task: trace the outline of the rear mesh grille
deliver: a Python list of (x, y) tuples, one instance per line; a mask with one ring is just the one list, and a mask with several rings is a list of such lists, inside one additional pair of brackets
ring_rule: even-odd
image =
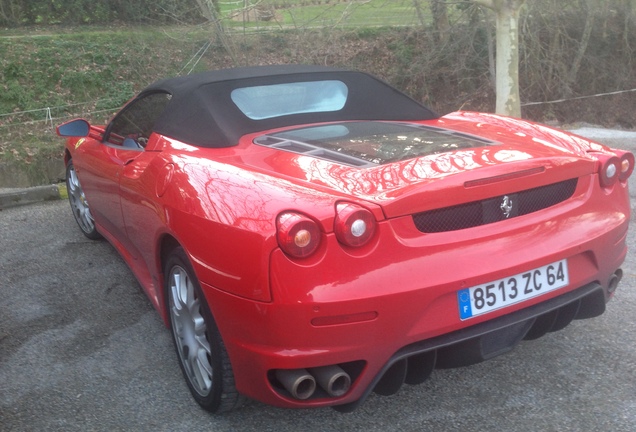
[(555, 205), (568, 199), (573, 195), (577, 185), (577, 178), (561, 182), (488, 199), (424, 212), (413, 215), (414, 223), (419, 231), (427, 233), (445, 232), (464, 229), (488, 224), (538, 211)]

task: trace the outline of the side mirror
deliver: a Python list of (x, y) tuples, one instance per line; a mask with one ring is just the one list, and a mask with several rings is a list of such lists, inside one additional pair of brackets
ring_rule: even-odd
[(75, 119), (58, 126), (56, 130), (58, 135), (64, 137), (83, 137), (88, 136), (90, 129), (90, 125), (87, 120), (81, 119)]

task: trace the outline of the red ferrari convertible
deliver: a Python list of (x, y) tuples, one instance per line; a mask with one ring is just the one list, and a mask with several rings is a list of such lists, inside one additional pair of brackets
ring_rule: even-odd
[(567, 326), (572, 320), (599, 316), (621, 280), (630, 208), (627, 181), (634, 168), (634, 155), (546, 126), (490, 114), (459, 112), (440, 116), (381, 81), (364, 73), (316, 66), (270, 66), (215, 71), (160, 81), (144, 89), (103, 127), (78, 118), (58, 127), (58, 135), (68, 137), (65, 154), (70, 205), (80, 229), (92, 240), (103, 236), (120, 252), (172, 332), (181, 368), (193, 396), (203, 408), (217, 413), (238, 407), (244, 396), (281, 407), (334, 407), (345, 412), (356, 407), (373, 391), (388, 396), (404, 384), (422, 383), (433, 369), (471, 365), (510, 350), (523, 339), (533, 339)]

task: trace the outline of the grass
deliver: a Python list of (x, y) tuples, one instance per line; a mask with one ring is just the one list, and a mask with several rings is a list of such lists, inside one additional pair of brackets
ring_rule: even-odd
[(150, 28), (132, 30), (127, 28), (103, 29), (90, 28), (85, 31), (47, 33), (34, 36), (14, 34), (0, 38), (0, 162), (21, 162), (29, 164), (40, 158), (57, 157), (62, 150), (62, 143), (54, 134), (54, 126), (73, 117), (85, 117), (97, 123), (105, 123), (112, 114), (144, 86), (162, 77), (179, 74), (180, 65), (210, 36), (198, 30), (186, 34), (177, 28), (165, 32)]
[[(51, 27), (45, 28), (0, 30), (0, 162), (30, 162), (43, 157), (56, 157), (61, 150), (60, 140), (55, 136), (53, 126), (73, 117), (80, 116), (104, 124), (116, 110), (144, 86), (163, 77), (195, 72), (212, 67), (224, 67), (253, 63), (255, 56), (262, 63), (279, 62), (287, 57), (294, 57), (297, 51), (287, 40), (286, 30), (322, 31), (329, 28), (354, 28), (358, 32), (380, 27), (416, 24), (412, 0), (271, 0), (263, 3), (276, 13), (273, 20), (258, 21), (253, 13), (247, 21), (227, 19), (223, 23), (230, 32), (226, 42), (213, 37), (210, 28), (205, 26), (154, 28), (150, 27), (106, 27), (90, 26), (79, 28)], [(243, 10), (244, 1), (221, 1), (223, 16), (230, 17)], [(254, 30), (267, 30), (266, 35), (259, 40), (238, 38), (231, 32), (250, 33)], [(206, 58), (200, 63), (196, 53), (209, 41), (214, 43), (200, 56)], [(236, 54), (228, 59), (223, 47), (229, 44)], [(294, 61), (308, 62), (313, 59), (294, 58)]]
[[(179, 74), (185, 62), (211, 37), (205, 27), (141, 28), (114, 27), (50, 28), (0, 30), (0, 134), (5, 125), (61, 117), (71, 112), (78, 112), (77, 107), (68, 107), (69, 103), (87, 103), (85, 111), (93, 112), (117, 108), (143, 86), (157, 78), (157, 70), (163, 76)], [(258, 8), (269, 8), (275, 12), (275, 18), (269, 21), (256, 20), (255, 14), (247, 21), (226, 19), (223, 24), (231, 31), (259, 29), (283, 29), (349, 27), (359, 28), (397, 26), (417, 24), (412, 0), (269, 0), (257, 3)], [(227, 17), (238, 14), (238, 19), (243, 16), (240, 12), (249, 1), (220, 1), (223, 15)]]
[[(272, 0), (264, 3), (274, 7), (275, 19), (268, 21), (223, 20), (228, 32), (225, 40), (219, 39), (210, 26), (166, 27), (138, 26), (133, 28), (120, 26), (52, 27), (0, 30), (0, 164), (20, 165), (33, 179), (44, 162), (61, 158), (64, 143), (55, 134), (55, 126), (76, 117), (83, 117), (97, 124), (105, 124), (116, 110), (141, 89), (158, 79), (205, 70), (242, 65), (280, 63), (323, 63), (328, 55), (332, 64), (342, 64), (349, 51), (362, 49), (364, 37), (389, 32), (391, 26), (414, 24), (412, 0)], [(235, 15), (243, 2), (221, 2), (225, 16)], [(336, 37), (330, 40), (330, 33), (334, 28), (351, 32), (349, 40)], [(322, 46), (315, 42), (313, 35), (322, 40)], [(345, 48), (337, 42), (349, 44)]]
[(267, 20), (258, 20), (259, 13), (243, 8), (243, 2), (237, 2), (227, 3), (222, 12), (225, 17), (235, 17), (226, 22), (229, 28), (259, 29), (264, 28), (276, 28), (339, 27), (343, 28), (389, 26), (405, 26), (421, 24), (415, 11), (412, 0), (368, 0), (364, 1), (324, 0), (300, 0), (278, 1), (274, 0), (263, 4), (271, 6), (270, 8), (260, 7), (257, 11), (264, 11), (266, 15), (273, 14), (272, 18)]
[[(4, 73), (1, 83), (4, 89), (0, 97), (0, 114), (29, 111), (50, 107), (54, 117), (68, 110), (68, 101), (95, 101), (96, 106), (90, 106), (91, 110), (117, 107), (131, 97), (137, 84), (152, 78), (152, 65), (171, 63), (163, 54), (165, 45), (170, 43), (168, 35), (150, 30), (142, 31), (116, 30), (109, 32), (84, 32), (36, 37), (0, 38), (0, 70)], [(42, 117), (41, 113), (36, 112), (26, 118), (38, 119)]]

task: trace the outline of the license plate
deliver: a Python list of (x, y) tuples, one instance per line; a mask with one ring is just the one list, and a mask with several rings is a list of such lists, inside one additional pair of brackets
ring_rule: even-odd
[(522, 273), (491, 282), (458, 291), (458, 297), (460, 316), (462, 320), (485, 314), (495, 310), (509, 306), (566, 286), (570, 283), (566, 259)]

